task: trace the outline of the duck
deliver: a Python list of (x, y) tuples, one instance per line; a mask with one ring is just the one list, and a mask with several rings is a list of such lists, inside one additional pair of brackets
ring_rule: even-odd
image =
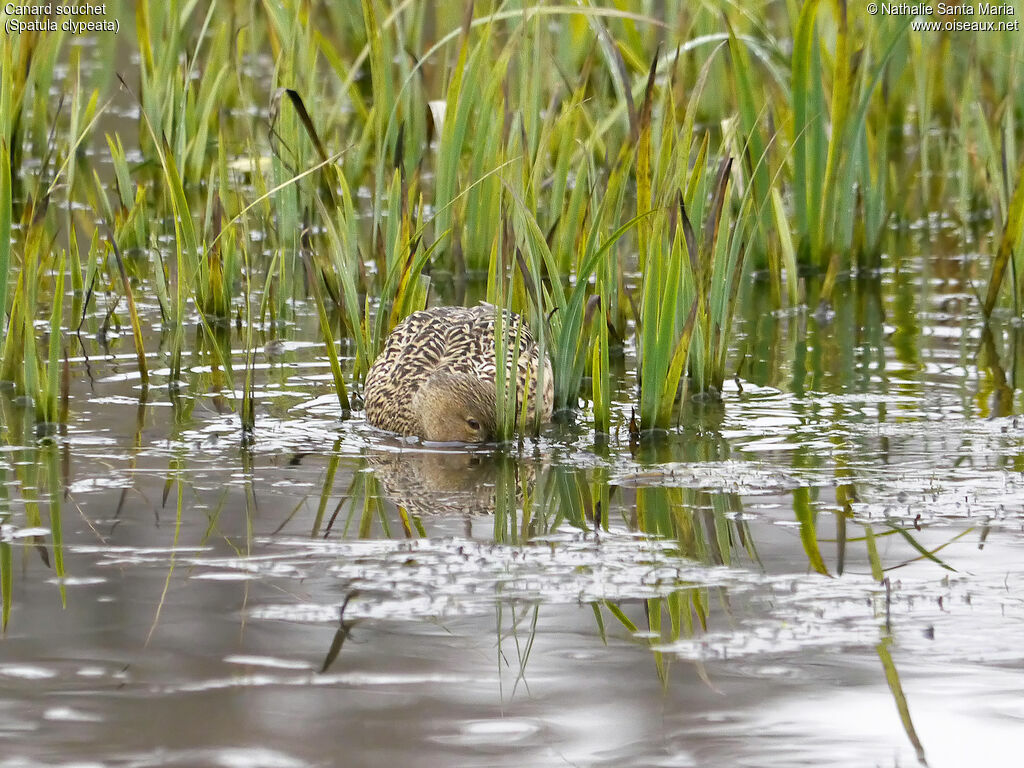
[[(518, 354), (515, 379), (518, 428), (523, 402), (527, 398), (526, 423), (531, 425), (539, 414), (542, 422), (551, 418), (553, 403), (553, 377), (551, 367), (520, 315), (483, 302), (474, 307), (440, 306), (414, 312), (397, 325), (386, 340), (382, 350), (369, 369), (365, 379), (363, 397), (367, 423), (384, 430), (433, 442), (483, 443), (495, 439), (497, 423), (497, 358), (495, 324), (500, 310), (508, 340), (503, 357), (509, 384), (512, 380), (512, 367), (518, 338)], [(539, 384), (541, 397), (535, 396)]]

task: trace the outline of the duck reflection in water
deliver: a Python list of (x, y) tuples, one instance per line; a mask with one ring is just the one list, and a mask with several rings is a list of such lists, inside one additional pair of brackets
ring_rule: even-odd
[(535, 470), (533, 464), (507, 456), (481, 452), (452, 450), (448, 451), (407, 451), (374, 454), (367, 459), (380, 483), (380, 496), (413, 515), (422, 516), (460, 514), (470, 516), (495, 514), (500, 489), (514, 488), (512, 499), (518, 504), (534, 484)]

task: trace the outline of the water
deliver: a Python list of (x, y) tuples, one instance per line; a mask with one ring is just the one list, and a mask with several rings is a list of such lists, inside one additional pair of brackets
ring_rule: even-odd
[(258, 362), (256, 444), (243, 450), (237, 420), (208, 359), (190, 359), (189, 386), (170, 390), (158, 371), (148, 392), (141, 389), (129, 338), (82, 338), (73, 354), (70, 428), (51, 445), (34, 441), (23, 407), (3, 395), (3, 553), (11, 579), (9, 620), (0, 665), (0, 766), (77, 766), (580, 765), (596, 766), (1013, 765), (1024, 722), (1024, 654), (1017, 639), (1024, 623), (1021, 402), (1013, 383), (1019, 328), (984, 330), (970, 313), (962, 267), (952, 275), (891, 273), (845, 284), (833, 316), (768, 313), (755, 290), (737, 339), (740, 376), (728, 384), (723, 403), (687, 406), (679, 430), (655, 443), (630, 444), (627, 432), (632, 381), (622, 378), (612, 440), (596, 445), (585, 424), (558, 426), (510, 451), (436, 449), (381, 434), (355, 417), (342, 422), (310, 307), (298, 307), (296, 324)]

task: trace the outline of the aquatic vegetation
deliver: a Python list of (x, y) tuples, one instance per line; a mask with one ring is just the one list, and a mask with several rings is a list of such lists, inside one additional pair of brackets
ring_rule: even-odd
[[(7, 316), (25, 328), (52, 308), (35, 301), (37, 281), (60, 266), (73, 292), (75, 322), (94, 316), (99, 289), (117, 290), (126, 308), (144, 381), (154, 352), (141, 347), (136, 291), (150, 285), (160, 302), (172, 379), (181, 380), (185, 324), (197, 320), (211, 342), (215, 325), (244, 315), (243, 324), (288, 322), (296, 300), (319, 305), (326, 345), (354, 344), (356, 362), (349, 373), (331, 363), (343, 410), (393, 327), (441, 291), (435, 275), (487, 274), (489, 300), (526, 316), (553, 363), (556, 408), (573, 412), (588, 400), (597, 433), (613, 431), (608, 357), (624, 342), (638, 346), (640, 429), (669, 428), (681, 394), (715, 395), (728, 372), (732, 316), (752, 273), (765, 269), (777, 305), (802, 302), (800, 280), (813, 282), (823, 303), (850, 270), (875, 267), (890, 224), (913, 221), (950, 200), (965, 227), (989, 215), (1004, 237), (986, 237), (994, 257), (984, 311), (992, 312), (1021, 232), (1010, 187), (1022, 122), (1018, 104), (999, 95), (1021, 80), (1019, 57), (1007, 55), (1008, 36), (978, 36), (970, 56), (949, 55), (948, 35), (936, 46), (920, 46), (905, 17), (870, 17), (819, 1), (755, 15), (699, 8), (661, 19), (646, 1), (618, 8), (545, 6), (514, 10), (496, 1), (448, 10), (362, 0), (356, 19), (289, 6), (260, 5), (235, 35), (212, 18), (235, 10), (142, 3), (136, 16), (138, 72), (120, 72), (121, 83), (83, 76), (83, 65), (108, 67), (116, 45), (72, 51), (58, 34), (4, 37), (0, 146), (0, 265), (11, 264), (2, 296)], [(11, 342), (3, 359), (3, 373), (34, 398), (52, 403), (52, 351)], [(135, 102), (138, 136), (96, 130), (104, 111)], [(966, 83), (964, 106), (951, 105), (941, 84)], [(918, 176), (922, 194), (901, 194), (897, 183)], [(47, 97), (51, 83), (67, 94), (68, 107)], [(956, 184), (933, 185), (955, 169)], [(231, 382), (230, 359), (218, 363)]]

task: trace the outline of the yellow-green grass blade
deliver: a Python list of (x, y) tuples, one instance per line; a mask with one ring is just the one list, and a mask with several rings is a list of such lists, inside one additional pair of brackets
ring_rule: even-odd
[(470, 56), (469, 30), (465, 27), (454, 70), (446, 90), (445, 115), (441, 130), (439, 146), (435, 198), (437, 205), (442, 206), (435, 215), (436, 228), (434, 232), (452, 230), (457, 213), (448, 205), (456, 196), (458, 162), (468, 129), (474, 92), (473, 88), (464, 89), (467, 62)]
[(875, 647), (882, 663), (887, 683), (893, 696), (903, 727), (908, 738), (915, 750), (920, 765), (927, 765), (924, 748), (913, 724), (907, 699), (901, 683), (900, 678), (891, 654), (890, 649), (893, 641), (891, 637), (886, 637)]
[(730, 25), (729, 30), (729, 46), (740, 117), (745, 138), (745, 157), (753, 160), (755, 166), (751, 169), (753, 192), (759, 213), (757, 220), (757, 232), (761, 251), (768, 249), (767, 236), (770, 227), (768, 203), (770, 195), (770, 185), (767, 149), (758, 124), (760, 117), (757, 103), (767, 103), (763, 95), (758, 99), (750, 66), (750, 61), (746, 47), (740, 44)]
[(694, 299), (682, 332), (677, 341), (663, 382), (656, 424), (663, 427), (667, 427), (671, 419), (671, 411), (679, 385), (690, 351), (692, 336), (698, 309), (698, 302)]
[(7, 333), (6, 308), (6, 302), (9, 279), (8, 278), (11, 261), (11, 234), (13, 210), (12, 199), (12, 191), (11, 160), (6, 138), (0, 137), (0, 343), (2, 343)]
[(617, 604), (604, 600), (603, 604), (609, 611), (622, 625), (625, 629), (631, 633), (637, 633), (638, 627), (628, 617)]
[(330, 322), (321, 294), (319, 283), (320, 277), (313, 268), (311, 257), (306, 255), (304, 259), (311, 292), (317, 308), (320, 327), (331, 368), (335, 386), (336, 394), (344, 416), (347, 416), (351, 408), (343, 375), (341, 368)]
[(812, 569), (824, 575), (830, 575), (820, 551), (816, 530), (816, 515), (811, 504), (810, 489), (806, 487), (801, 487), (793, 490), (793, 502), (794, 510), (799, 527), (799, 535), (809, 564)]
[(66, 254), (62, 251), (57, 266), (52, 300), (53, 304), (49, 324), (49, 343), (47, 369), (47, 378), (44, 399), (44, 421), (49, 424), (58, 424), (58, 399), (60, 366), (60, 359), (62, 347), (62, 331)]
[(11, 382), (15, 384), (16, 390), (25, 388), (22, 373), (22, 360), (25, 353), (26, 345), (22, 343), (24, 336), (24, 326), (22, 305), (24, 300), (24, 270), (17, 272), (17, 278), (14, 291), (6, 337), (4, 338), (2, 359), (0, 357), (0, 381)]
[[(851, 69), (847, 12), (845, 0), (836, 0), (835, 5), (837, 20), (834, 60), (833, 65), (834, 70), (831, 106), (831, 134), (829, 139), (824, 178), (822, 183), (823, 195), (821, 203), (822, 208), (816, 220), (821, 224), (812, 236), (812, 253), (817, 257), (822, 256), (826, 248), (835, 248), (834, 233), (830, 226), (835, 219), (834, 209), (842, 191), (836, 188), (840, 162), (853, 163), (853, 155), (847, 132), (851, 84)], [(853, 215), (848, 210), (845, 215)]]
[[(134, 294), (114, 232), (108, 231), (110, 247), (113, 251), (127, 302), (130, 318), (140, 379), (144, 388), (149, 385), (149, 375), (140, 320), (135, 303)], [(182, 280), (180, 274), (178, 280)]]
[(367, 370), (371, 360), (370, 349), (370, 341), (366, 333), (366, 326), (359, 302), (356, 281), (358, 265), (358, 252), (347, 228), (350, 216), (354, 215), (347, 186), (343, 186), (341, 211), (343, 217), (341, 231), (321, 200), (317, 201), (332, 250), (342, 294), (342, 306), (349, 332), (356, 346), (357, 357), (356, 364), (356, 376)]
[(878, 550), (876, 538), (871, 524), (864, 524), (865, 538), (865, 542), (872, 576), (877, 582), (881, 583), (884, 578), (884, 572)]
[(812, 196), (819, 180), (812, 177), (811, 157), (813, 148), (810, 144), (812, 137), (807, 134), (811, 127), (823, 119), (823, 105), (814, 92), (813, 85), (817, 77), (814, 52), (816, 44), (815, 35), (815, 22), (820, 0), (808, 0), (802, 5), (793, 41), (792, 65), (793, 147), (794, 181), (795, 192), (794, 197), (795, 215), (801, 236), (806, 237), (816, 223), (811, 216), (819, 210)]
[(65, 581), (66, 573), (64, 555), (61, 504), (62, 490), (59, 478), (59, 458), (56, 444), (51, 440), (42, 449), (47, 468), (49, 503), (50, 533), (53, 551), (53, 568), (58, 581), (62, 606), (66, 607), (66, 592)]
[(934, 550), (929, 550), (923, 545), (907, 530), (904, 527), (890, 524), (890, 528), (896, 533), (903, 538), (924, 558), (934, 563), (947, 571), (956, 572), (956, 569), (946, 563), (937, 557), (935, 553), (944, 548), (947, 544), (944, 544)]
[[(993, 264), (986, 295), (982, 307), (985, 317), (990, 316), (997, 303), (1005, 274), (1015, 251), (1019, 246), (1024, 225), (1024, 162), (1018, 170), (1018, 176)], [(1024, 288), (1018, 289), (1024, 293)]]
[[(796, 306), (798, 302), (798, 277), (796, 263), (796, 253), (791, 234), (789, 221), (783, 206), (782, 196), (778, 188), (772, 187), (772, 209), (780, 242), (782, 262), (781, 266), (786, 278), (786, 296), (789, 306)], [(772, 274), (772, 287), (780, 303), (782, 296), (781, 275)]]

